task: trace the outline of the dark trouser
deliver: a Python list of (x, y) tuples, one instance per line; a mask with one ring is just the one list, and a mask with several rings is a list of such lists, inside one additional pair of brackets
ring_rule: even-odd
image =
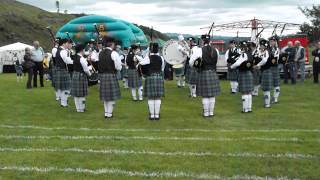
[(314, 83), (319, 83), (319, 78), (318, 80), (320, 68), (320, 62), (313, 62), (313, 69)]
[(33, 81), (33, 86), (36, 87), (37, 87), (37, 75), (39, 71), (40, 80), (40, 84), (42, 88), (44, 86), (43, 79), (44, 71), (43, 66), (43, 62), (35, 62), (34, 61), (35, 65), (33, 69), (33, 76), (34, 74)]
[(284, 81), (286, 85), (288, 82), (289, 77), (290, 75), (291, 81), (292, 84), (296, 84), (296, 77), (297, 77), (296, 75), (297, 71), (296, 64), (293, 62), (291, 62), (285, 65), (284, 66)]
[(32, 68), (30, 68), (25, 71), (28, 73), (27, 88), (27, 89), (31, 89), (32, 87), (32, 85), (31, 85), (33, 73), (34, 73)]

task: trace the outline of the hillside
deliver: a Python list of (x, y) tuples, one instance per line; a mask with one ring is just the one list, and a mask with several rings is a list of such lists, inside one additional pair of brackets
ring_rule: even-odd
[[(52, 27), (53, 32), (57, 32), (57, 29), (72, 19), (85, 15), (83, 14), (60, 14), (49, 12), (33, 6), (12, 0), (0, 0), (0, 46), (6, 45), (12, 43), (19, 41), (24, 43), (31, 44), (33, 40), (39, 40), (42, 46), (47, 50), (51, 47), (51, 43), (49, 33), (45, 28), (48, 26)], [(167, 41), (168, 37), (167, 36), (155, 30), (154, 35), (156, 37)], [(148, 28), (143, 26), (139, 26), (148, 36)]]

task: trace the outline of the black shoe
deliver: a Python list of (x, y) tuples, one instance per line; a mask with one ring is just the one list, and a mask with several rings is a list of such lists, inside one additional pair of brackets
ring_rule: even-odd
[(105, 119), (109, 119), (113, 118), (113, 115), (109, 116), (111, 117), (105, 116)]
[(252, 111), (248, 111), (248, 113), (252, 113), (254, 111), (250, 110)]
[(59, 105), (63, 108), (68, 108), (68, 104), (67, 106)]

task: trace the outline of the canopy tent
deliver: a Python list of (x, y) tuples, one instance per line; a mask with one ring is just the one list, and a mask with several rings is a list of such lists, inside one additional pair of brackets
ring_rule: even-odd
[(25, 53), (25, 48), (28, 47), (31, 49), (33, 48), (32, 46), (22, 43), (19, 42), (15, 43), (0, 47), (0, 73), (4, 72), (3, 71), (3, 66), (7, 65), (11, 66), (15, 64), (15, 62), (17, 59), (21, 62), (23, 61), (23, 57)]
[(89, 16), (85, 16), (74, 19), (70, 21), (59, 29), (56, 36), (62, 38), (71, 38), (74, 42), (79, 43), (84, 43), (88, 42), (92, 39), (98, 39), (98, 34), (97, 29), (101, 35), (106, 36), (110, 36), (114, 38), (121, 43), (122, 47), (128, 47), (132, 44), (137, 43), (143, 44), (147, 44), (147, 39), (142, 30), (133, 24), (125, 21), (116, 19), (106, 16), (91, 15)]

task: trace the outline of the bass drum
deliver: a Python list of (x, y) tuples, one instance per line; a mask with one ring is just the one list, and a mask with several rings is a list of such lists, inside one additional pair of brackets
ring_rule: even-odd
[[(163, 57), (166, 62), (172, 65), (184, 64), (187, 58), (187, 54), (189, 54), (190, 50), (190, 49), (186, 41), (180, 41), (171, 39), (164, 44), (162, 52)], [(185, 54), (183, 52), (187, 53)]]

